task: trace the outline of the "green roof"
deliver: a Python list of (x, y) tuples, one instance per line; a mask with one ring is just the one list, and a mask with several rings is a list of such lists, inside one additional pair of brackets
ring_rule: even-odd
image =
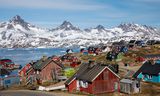
[(62, 68), (64, 68), (64, 66), (63, 65), (58, 63), (54, 61), (53, 61), (51, 57), (48, 58), (44, 60), (45, 59), (42, 59), (38, 60), (33, 66), (34, 69), (37, 70), (42, 70), (45, 66), (51, 62), (53, 62)]
[(34, 69), (37, 70), (42, 70), (43, 68), (44, 67), (50, 62), (53, 60), (51, 58), (47, 58), (46, 60), (41, 59), (36, 62), (33, 66)]

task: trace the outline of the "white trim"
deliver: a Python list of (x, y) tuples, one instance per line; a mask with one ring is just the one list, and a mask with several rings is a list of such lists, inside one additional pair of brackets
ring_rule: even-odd
[(95, 76), (93, 80), (92, 78), (92, 83), (104, 70), (108, 67), (104, 67), (104, 69)]
[(98, 75), (94, 77), (96, 78), (92, 79), (92, 82), (103, 72), (106, 68), (110, 71), (116, 76), (119, 78), (120, 78), (118, 75), (109, 68), (106, 66), (102, 71), (97, 74)]
[(80, 90), (80, 86), (79, 81), (78, 79), (76, 83), (77, 84), (77, 88), (75, 89)]
[(119, 76), (109, 68), (107, 66), (107, 69), (111, 71), (113, 74), (119, 78), (121, 77)]
[(68, 85), (76, 79), (75, 77), (69, 82), (70, 83), (66, 85)]

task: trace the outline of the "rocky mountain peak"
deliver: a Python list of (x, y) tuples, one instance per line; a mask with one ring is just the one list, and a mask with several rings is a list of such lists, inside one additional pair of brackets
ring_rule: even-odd
[(144, 32), (145, 30), (143, 26), (138, 24), (132, 23), (125, 23), (121, 24), (117, 27), (120, 28), (124, 31), (128, 32), (131, 31), (129, 32), (135, 31), (140, 32)]
[(94, 29), (96, 29), (100, 31), (105, 30), (104, 26), (100, 25), (99, 25)]
[(10, 21), (12, 23), (21, 24), (19, 23), (24, 23), (24, 20), (18, 15), (14, 16)]
[(72, 27), (74, 26), (68, 21), (64, 21), (60, 26), (65, 27), (69, 27), (67, 28)]
[(22, 19), (19, 15), (14, 16), (10, 21), (9, 19), (9, 22), (10, 24), (7, 25), (11, 25), (14, 26), (18, 24), (22, 26), (24, 29), (29, 30), (28, 25), (30, 23), (28, 23)]
[(15, 21), (19, 21), (23, 19), (18, 15), (17, 15), (15, 16), (14, 16), (12, 20)]
[(74, 26), (68, 21), (64, 21), (60, 26), (54, 29), (52, 29), (52, 31), (61, 30), (68, 31), (72, 30), (76, 31), (80, 31), (80, 29)]
[(129, 28), (134, 27), (140, 27), (140, 25), (133, 23), (121, 23), (118, 27), (120, 28), (131, 27)]

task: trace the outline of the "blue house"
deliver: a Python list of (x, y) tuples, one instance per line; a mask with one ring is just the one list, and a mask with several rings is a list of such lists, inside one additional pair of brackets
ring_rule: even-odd
[(117, 54), (115, 52), (111, 51), (107, 53), (106, 59), (110, 61), (114, 60), (115, 59), (116, 59)]
[(16, 71), (9, 72), (5, 69), (0, 69), (0, 86), (5, 87), (3, 88), (7, 88), (13, 85), (16, 85), (20, 83), (20, 79), (18, 75), (18, 72)]
[(155, 60), (157, 61), (152, 62), (154, 61), (146, 61), (140, 68), (133, 76), (134, 78), (138, 78), (143, 80), (146, 81), (160, 83), (160, 60)]
[(142, 46), (146, 43), (142, 40), (138, 40), (134, 43), (138, 46)]
[(128, 52), (128, 48), (126, 46), (122, 46), (120, 50), (120, 52), (127, 53)]

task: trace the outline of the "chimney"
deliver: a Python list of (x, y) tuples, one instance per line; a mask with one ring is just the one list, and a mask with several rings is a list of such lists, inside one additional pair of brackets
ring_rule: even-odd
[(155, 60), (149, 60), (149, 62), (153, 65), (156, 63)]
[(92, 68), (95, 64), (94, 65), (94, 61), (90, 60), (89, 59), (88, 68)]
[(43, 56), (41, 60), (44, 62), (47, 58), (47, 56)]
[(32, 66), (34, 63), (34, 61), (32, 59), (30, 63)]

